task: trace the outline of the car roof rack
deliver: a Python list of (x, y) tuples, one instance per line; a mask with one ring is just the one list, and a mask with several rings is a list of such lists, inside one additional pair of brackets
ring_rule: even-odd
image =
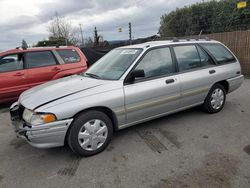
[(64, 48), (73, 47), (71, 46), (48, 46), (34, 47), (23, 48), (20, 46), (18, 46), (14, 49), (18, 50), (22, 50), (33, 49), (37, 49), (41, 48), (39, 49), (46, 48)]
[(210, 38), (206, 36), (194, 36), (196, 37), (191, 37), (184, 39), (179, 40), (177, 37), (174, 37), (172, 41), (175, 42), (186, 41), (184, 40), (189, 41), (193, 41), (193, 40), (197, 41), (204, 40), (202, 41), (206, 40), (204, 41), (210, 41)]
[(32, 47), (27, 49), (30, 49), (43, 48), (66, 48), (70, 46), (42, 46), (40, 47)]

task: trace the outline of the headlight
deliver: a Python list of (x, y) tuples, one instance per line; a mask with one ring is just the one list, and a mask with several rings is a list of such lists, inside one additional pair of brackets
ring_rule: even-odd
[(37, 125), (53, 122), (57, 120), (56, 116), (54, 114), (48, 113), (36, 113), (30, 110), (26, 109), (25, 109), (23, 113), (23, 118), (24, 120), (32, 125)]

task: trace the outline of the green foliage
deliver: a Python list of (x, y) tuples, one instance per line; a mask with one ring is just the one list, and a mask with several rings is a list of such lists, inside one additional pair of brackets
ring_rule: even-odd
[[(49, 39), (48, 40), (38, 41), (38, 43), (34, 46), (39, 47), (54, 46), (64, 46), (66, 45), (66, 41), (65, 38), (61, 37), (57, 38), (58, 37), (49, 37)], [(68, 45), (75, 45), (70, 41), (68, 39), (67, 44)]]
[(195, 4), (191, 6), (178, 9), (162, 16), (160, 24), (159, 32), (162, 37), (178, 37), (183, 36), (198, 35), (202, 31), (203, 35), (204, 34), (219, 32), (223, 32), (246, 29), (250, 29), (250, 1), (248, 0), (246, 8), (242, 9), (237, 9), (236, 4), (236, 0), (225, 0), (217, 1), (213, 0), (213, 1), (204, 2)]

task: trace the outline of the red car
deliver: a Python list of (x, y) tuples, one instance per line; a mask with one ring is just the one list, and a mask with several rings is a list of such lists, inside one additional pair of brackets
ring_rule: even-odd
[(24, 50), (22, 49), (15, 49), (0, 53), (0, 103), (8, 102), (16, 100), (21, 93), (26, 90), (30, 88), (48, 81), (64, 77), (75, 74), (79, 74), (87, 69), (87, 59), (79, 48), (71, 46), (69, 47), (63, 47), (55, 48), (51, 47), (41, 48), (33, 48)]

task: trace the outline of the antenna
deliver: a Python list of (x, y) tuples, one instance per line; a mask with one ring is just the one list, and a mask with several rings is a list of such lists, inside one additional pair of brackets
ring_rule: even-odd
[(199, 34), (199, 40), (202, 34), (203, 30), (201, 30)]

